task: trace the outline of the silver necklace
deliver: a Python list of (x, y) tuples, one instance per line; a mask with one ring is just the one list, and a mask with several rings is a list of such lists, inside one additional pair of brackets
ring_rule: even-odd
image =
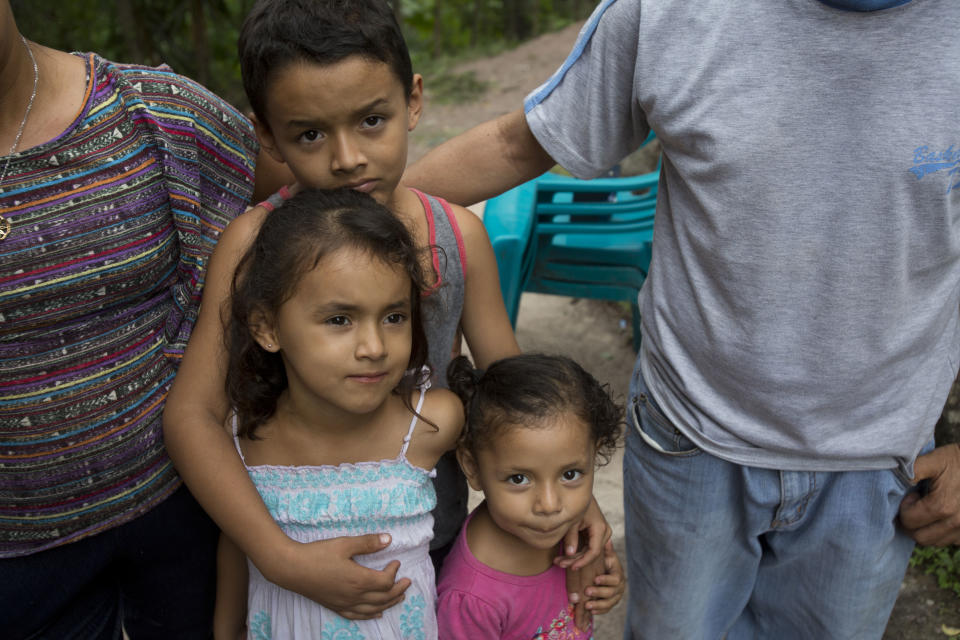
[[(20, 142), (22, 136), (37, 93), (39, 76), (39, 69), (34, 55), (31, 48), (23, 35), (19, 36), (30, 57), (32, 64), (34, 76), (32, 92), (18, 130), (13, 143), (9, 151), (0, 176), (0, 194), (3, 190), (3, 182), (6, 176), (12, 156), (15, 152)], [(10, 233), (12, 226), (9, 218), (0, 215), (0, 241), (6, 238)]]

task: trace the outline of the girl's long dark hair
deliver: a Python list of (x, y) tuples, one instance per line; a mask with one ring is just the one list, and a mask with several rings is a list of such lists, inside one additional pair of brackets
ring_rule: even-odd
[(411, 392), (422, 380), (428, 353), (421, 311), (421, 294), (427, 287), (421, 265), (420, 252), (407, 228), (394, 214), (367, 195), (351, 190), (304, 190), (267, 215), (254, 241), (239, 262), (232, 281), (230, 307), (225, 329), (228, 357), (225, 391), (237, 415), (239, 436), (255, 438), (255, 430), (275, 413), (279, 396), (289, 386), (281, 354), (265, 351), (253, 338), (253, 323), (258, 318), (274, 318), (283, 303), (293, 295), (302, 276), (314, 268), (323, 257), (341, 248), (355, 248), (367, 252), (370, 257), (401, 268), (411, 279), (411, 306), (412, 348), (407, 373), (396, 390), (412, 412)]
[(475, 455), (504, 429), (520, 425), (538, 428), (549, 424), (550, 418), (566, 411), (573, 411), (590, 429), (600, 463), (606, 464), (618, 445), (624, 420), (622, 408), (611, 399), (607, 385), (601, 383), (569, 357), (530, 353), (505, 358), (494, 362), (484, 371), (476, 370), (467, 357), (459, 356), (448, 367), (448, 385), (463, 401), (466, 417), (466, 426), (459, 445)]

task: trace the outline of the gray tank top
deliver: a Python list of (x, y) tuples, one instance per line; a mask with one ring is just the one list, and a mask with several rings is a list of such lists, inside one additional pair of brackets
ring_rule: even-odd
[[(449, 205), (441, 199), (413, 190), (422, 202), (427, 220), (433, 265), (437, 283), (423, 299), (424, 326), (428, 343), (428, 358), (432, 373), (432, 382), (436, 387), (447, 388), (446, 369), (452, 357), (460, 352), (460, 320), (464, 303), (466, 259), (461, 233)], [(466, 517), (468, 493), (467, 484), (452, 451), (445, 454), (436, 465), (437, 474), (433, 480), (437, 495), (437, 505), (433, 512), (434, 520), (434, 538), (431, 542), (431, 549), (441, 548), (454, 540)]]

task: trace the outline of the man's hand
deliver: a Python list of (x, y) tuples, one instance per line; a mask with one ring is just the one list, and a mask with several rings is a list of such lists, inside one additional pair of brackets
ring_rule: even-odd
[(918, 492), (911, 492), (903, 500), (900, 507), (900, 520), (902, 525), (919, 544), (930, 546), (942, 546), (960, 543), (960, 444), (949, 444), (937, 448), (927, 454), (918, 457), (915, 463), (914, 482), (923, 483), (926, 488), (925, 496)]
[(397, 581), (396, 576), (400, 565), (399, 561), (392, 561), (381, 571), (364, 567), (353, 560), (354, 556), (378, 552), (390, 544), (390, 536), (385, 534), (370, 534), (356, 537), (344, 537), (304, 544), (295, 543), (284, 551), (286, 558), (280, 565), (280, 570), (266, 577), (282, 587), (299, 593), (317, 602), (345, 618), (359, 620), (379, 617), (383, 611), (401, 602), (410, 583), (408, 577)]

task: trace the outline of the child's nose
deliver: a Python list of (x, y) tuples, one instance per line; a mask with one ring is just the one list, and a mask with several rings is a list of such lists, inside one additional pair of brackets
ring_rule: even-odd
[(386, 351), (385, 343), (381, 332), (379, 326), (363, 328), (359, 333), (359, 338), (356, 351), (358, 358), (375, 359), (380, 359), (385, 355)]
[(537, 493), (536, 503), (534, 507), (536, 512), (543, 515), (548, 515), (556, 513), (561, 510), (561, 503), (560, 496), (556, 488), (548, 483), (540, 487)]
[(351, 172), (355, 170), (366, 163), (364, 155), (355, 137), (349, 133), (345, 132), (334, 136), (333, 145), (332, 170), (335, 172)]

